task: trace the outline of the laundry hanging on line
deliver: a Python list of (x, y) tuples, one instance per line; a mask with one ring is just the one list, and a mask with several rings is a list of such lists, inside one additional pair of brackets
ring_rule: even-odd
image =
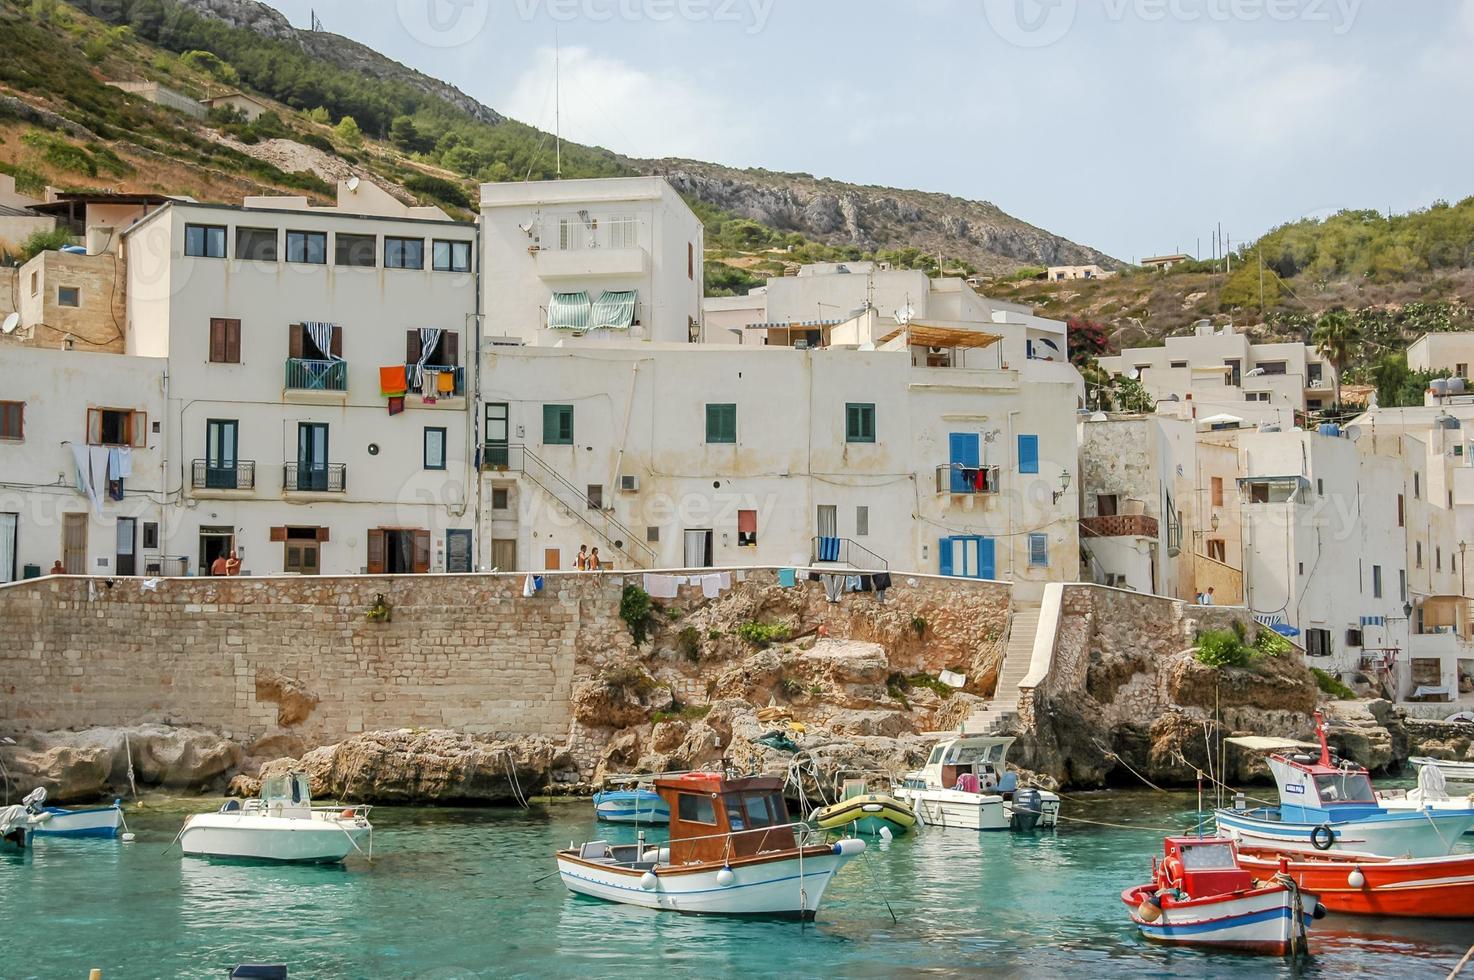
[(701, 577), (701, 584), (704, 597), (710, 599), (718, 598), (721, 593), (731, 587), (731, 577), (729, 573), (719, 573)]
[(822, 576), (827, 600), (831, 604), (840, 602), (846, 584), (846, 576), (831, 574), (826, 574)]
[(651, 574), (647, 573), (644, 577), (643, 584), (644, 589), (651, 598), (664, 599), (673, 599), (677, 598), (680, 585), (684, 583), (684, 577), (680, 577), (669, 575)]

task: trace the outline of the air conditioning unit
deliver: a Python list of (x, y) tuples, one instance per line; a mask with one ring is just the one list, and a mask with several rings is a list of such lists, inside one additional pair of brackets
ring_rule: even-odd
[(637, 493), (640, 489), (639, 477), (635, 475), (622, 475), (620, 478), (620, 491), (626, 493)]

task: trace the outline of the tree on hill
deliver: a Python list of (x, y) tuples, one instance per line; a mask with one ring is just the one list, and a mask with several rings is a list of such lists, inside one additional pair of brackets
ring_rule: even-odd
[(1334, 370), (1334, 403), (1339, 408), (1341, 404), (1341, 381), (1346, 367), (1356, 355), (1363, 339), (1361, 329), (1345, 310), (1337, 309), (1323, 314), (1318, 320), (1312, 333), (1312, 340), (1319, 354), (1330, 362)]
[(350, 147), (357, 148), (362, 146), (364, 139), (360, 127), (352, 116), (344, 116), (337, 125), (334, 131), (335, 135), (341, 142)]

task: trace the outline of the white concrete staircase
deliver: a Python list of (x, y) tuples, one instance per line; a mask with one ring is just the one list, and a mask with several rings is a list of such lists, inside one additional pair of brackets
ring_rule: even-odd
[(1008, 640), (993, 699), (970, 715), (963, 724), (962, 731), (968, 734), (987, 734), (998, 730), (1016, 717), (1020, 697), (1019, 684), (1029, 675), (1041, 612), (1038, 604), (1019, 608), (1011, 614)]

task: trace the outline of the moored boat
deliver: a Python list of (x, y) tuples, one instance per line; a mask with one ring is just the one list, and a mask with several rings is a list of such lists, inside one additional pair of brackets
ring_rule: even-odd
[(822, 830), (835, 830), (850, 828), (861, 834), (880, 835), (884, 830), (894, 836), (906, 833), (917, 823), (916, 813), (909, 805), (886, 793), (872, 793), (864, 779), (848, 779), (843, 782), (840, 801), (813, 812), (814, 823)]
[(655, 788), (671, 812), (669, 840), (662, 844), (647, 843), (643, 831), (637, 844), (620, 846), (597, 840), (561, 851), (555, 856), (560, 876), (570, 891), (603, 900), (689, 914), (730, 915), (813, 918), (827, 887), (841, 867), (865, 851), (865, 842), (849, 838), (835, 843), (809, 843), (797, 836), (808, 828), (790, 822), (778, 779), (758, 777), (743, 778), (721, 773), (691, 773), (656, 779)]
[[(1474, 807), (1474, 792), (1458, 796), (1450, 795), (1448, 781), (1439, 767), (1425, 766), (1418, 770), (1418, 786), (1411, 790), (1384, 790), (1377, 793), (1378, 804), (1389, 811), (1415, 811), (1430, 810), (1439, 811), (1468, 810)], [(1474, 833), (1473, 828), (1465, 833)]]
[[(1286, 754), (1274, 753), (1267, 760), (1279, 790), (1279, 806), (1250, 809), (1220, 809), (1214, 812), (1219, 831), (1245, 845), (1304, 851), (1351, 851), (1397, 857), (1432, 857), (1450, 854), (1462, 835), (1474, 827), (1474, 809), (1388, 809), (1379, 802), (1366, 769), (1349, 762), (1333, 760), (1328, 746), (1324, 721), (1317, 713), (1320, 758), (1299, 751), (1293, 742), (1277, 743), (1286, 748)], [(1260, 750), (1275, 740), (1255, 739), (1228, 739), (1232, 742)]]
[(34, 837), (91, 838), (115, 839), (124, 823), (121, 801), (116, 799), (110, 806), (70, 810), (45, 806), (46, 792), (43, 788), (37, 788), (22, 800), (28, 811), (34, 815), (47, 814), (46, 818), (37, 824), (32, 831)]
[(1318, 895), (1322, 904), (1330, 911), (1358, 915), (1450, 919), (1474, 919), (1474, 854), (1417, 859), (1401, 859), (1345, 852), (1283, 854), (1274, 849), (1242, 847), (1239, 851), (1239, 865), (1246, 870), (1262, 876), (1282, 869), (1304, 890)]
[(1447, 782), (1474, 783), (1474, 762), (1465, 762), (1453, 760), (1443, 760), (1424, 757), (1409, 758), (1409, 763), (1421, 770), (1431, 768), (1438, 770)]
[(260, 862), (337, 863), (356, 851), (372, 856), (372, 827), (368, 820), (369, 806), (312, 806), (307, 775), (298, 772), (264, 779), (259, 798), (245, 801), (230, 799), (216, 812), (190, 816), (177, 840), (186, 855)]
[(1234, 841), (1221, 837), (1165, 839), (1163, 860), (1153, 860), (1153, 881), (1125, 889), (1121, 897), (1139, 931), (1149, 940), (1166, 944), (1217, 947), (1282, 956), (1304, 947), (1312, 918), (1322, 914), (1314, 895), (1301, 889), (1292, 880), (1275, 875), (1262, 882), (1239, 866)]
[(908, 774), (895, 792), (897, 798), (910, 805), (928, 826), (978, 831), (1027, 830), (1056, 827), (1061, 802), (1057, 794), (1039, 789), (1020, 787), (1017, 773), (1006, 770), (1006, 754), (1015, 739), (1007, 737), (958, 735), (945, 737), (934, 747), (924, 768)]
[(24, 850), (29, 844), (35, 828), (49, 819), (50, 815), (43, 812), (39, 814), (33, 813), (25, 806), (20, 805), (0, 806), (0, 848)]
[(649, 777), (627, 776), (617, 776), (606, 779), (603, 788), (593, 796), (596, 818), (605, 822), (639, 825), (662, 825), (669, 823), (670, 809), (660, 795), (653, 790)]

